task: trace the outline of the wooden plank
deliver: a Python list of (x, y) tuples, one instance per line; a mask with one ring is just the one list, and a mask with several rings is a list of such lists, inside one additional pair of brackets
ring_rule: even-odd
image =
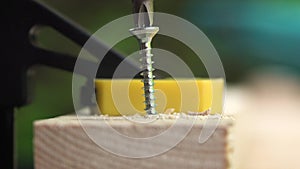
[[(143, 125), (137, 124), (120, 117), (118, 118), (87, 116), (80, 117), (72, 116), (64, 116), (55, 118), (37, 121), (34, 124), (34, 130), (35, 134), (34, 138), (35, 166), (36, 169), (65, 169), (69, 168), (76, 169), (108, 169), (112, 168), (125, 169), (137, 168), (150, 169), (156, 168), (165, 169), (175, 168), (202, 169), (226, 169), (231, 167), (230, 161), (230, 157), (232, 149), (230, 142), (230, 129), (232, 124), (230, 119), (225, 120), (219, 125), (214, 134), (210, 137), (208, 141), (202, 144), (198, 143), (199, 135), (204, 124), (204, 117), (196, 121), (188, 135), (175, 147), (165, 153), (153, 157), (138, 159), (121, 157), (104, 150), (89, 138), (85, 129), (92, 129), (101, 132), (104, 140), (108, 143), (117, 146), (123, 146), (126, 151), (135, 151), (128, 147), (129, 143), (123, 142), (119, 140), (110, 140), (111, 133), (106, 132), (107, 126), (104, 121), (104, 118), (108, 119), (109, 125), (121, 133), (135, 137), (145, 137), (161, 132), (169, 127), (177, 119), (162, 119)], [(152, 151), (166, 143), (159, 143), (155, 146), (149, 146), (144, 151)], [(81, 126), (84, 122), (85, 130)], [(186, 122), (180, 125), (188, 125)]]

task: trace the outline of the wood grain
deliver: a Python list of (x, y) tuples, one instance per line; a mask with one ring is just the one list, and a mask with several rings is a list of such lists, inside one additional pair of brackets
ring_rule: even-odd
[[(232, 149), (229, 138), (231, 122), (221, 123), (208, 141), (202, 144), (198, 144), (198, 138), (205, 120), (197, 120), (190, 132), (178, 145), (165, 153), (153, 157), (141, 159), (126, 158), (115, 155), (104, 150), (89, 138), (80, 124), (84, 123), (86, 127), (101, 131), (105, 131), (107, 126), (102, 118), (88, 117), (78, 117), (80, 121), (74, 116), (64, 116), (56, 118), (36, 121), (34, 125), (34, 148), (35, 168), (38, 169), (129, 169), (133, 168), (152, 169), (158, 168), (163, 169), (179, 169), (183, 168), (192, 169), (226, 169), (231, 167), (230, 160), (230, 156)], [(109, 124), (119, 132), (133, 136), (148, 136), (156, 133), (168, 128), (173, 120), (158, 120), (147, 125), (139, 125), (123, 119), (111, 119)], [(110, 132), (103, 132), (107, 142), (114, 145), (123, 147), (129, 151), (131, 150), (127, 143), (116, 140), (110, 140)], [(151, 151), (165, 143), (161, 143), (156, 146), (150, 146), (144, 151)]]

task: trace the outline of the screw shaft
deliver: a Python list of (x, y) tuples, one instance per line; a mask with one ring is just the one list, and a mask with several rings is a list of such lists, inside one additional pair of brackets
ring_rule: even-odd
[(154, 79), (153, 70), (154, 70), (152, 65), (154, 62), (153, 63), (152, 58), (153, 54), (151, 52), (151, 40), (149, 41), (141, 44), (141, 52), (142, 56), (141, 63), (142, 61), (142, 66), (143, 72), (142, 70), (141, 76), (143, 76), (143, 80), (142, 81), (144, 85), (143, 90), (144, 88), (145, 106), (145, 110), (147, 114), (156, 114), (156, 110), (155, 109), (156, 105), (155, 103), (155, 99), (154, 92), (155, 94), (154, 83)]
[(141, 57), (142, 67), (142, 71), (141, 75), (143, 76), (143, 80), (142, 81), (144, 85), (143, 90), (144, 88), (145, 108), (146, 113), (152, 115), (157, 114), (155, 107), (156, 107), (155, 100), (154, 91), (155, 93), (154, 85), (153, 64), (152, 58), (153, 54), (151, 52), (151, 43), (152, 39), (159, 30), (159, 28), (157, 27), (144, 27), (140, 28), (135, 28), (130, 30), (131, 33), (136, 36), (136, 37), (139, 41), (141, 50), (140, 52), (142, 59)]

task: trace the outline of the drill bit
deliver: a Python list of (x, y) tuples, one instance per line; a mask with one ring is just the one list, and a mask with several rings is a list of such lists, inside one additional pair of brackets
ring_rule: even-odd
[(133, 0), (135, 17), (134, 15), (135, 26), (137, 26), (129, 31), (138, 39), (140, 46), (140, 50), (142, 66), (142, 72), (141, 74), (143, 78), (142, 83), (143, 81), (144, 87), (143, 86), (144, 91), (145, 105), (145, 110), (148, 115), (152, 115), (157, 114), (155, 107), (156, 107), (155, 100), (154, 91), (155, 93), (154, 85), (153, 64), (152, 58), (153, 54), (151, 52), (151, 42), (153, 38), (159, 30), (159, 27), (152, 26), (153, 22), (153, 0)]

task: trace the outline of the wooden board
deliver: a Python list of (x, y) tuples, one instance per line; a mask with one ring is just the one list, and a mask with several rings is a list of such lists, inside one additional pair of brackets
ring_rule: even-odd
[[(35, 169), (126, 169), (140, 168), (145, 169), (220, 169), (227, 169), (231, 167), (230, 160), (230, 156), (232, 149), (229, 136), (232, 123), (227, 118), (227, 122), (222, 122), (218, 127), (210, 139), (201, 145), (198, 141), (200, 132), (204, 124), (205, 118), (196, 121), (188, 135), (180, 143), (170, 150), (162, 154), (153, 157), (140, 159), (128, 158), (119, 156), (106, 151), (90, 139), (80, 124), (85, 123), (85, 129), (88, 128), (104, 133), (103, 140), (110, 144), (123, 147), (129, 151), (132, 151), (128, 147), (128, 143), (117, 140), (109, 140), (111, 133), (106, 132), (107, 126), (102, 118), (98, 118), (91, 116), (78, 117), (80, 121), (74, 116), (64, 116), (55, 118), (37, 121), (34, 124), (34, 147)], [(163, 130), (168, 128), (173, 120), (169, 120), (160, 119), (147, 125), (139, 125), (123, 119), (109, 119), (110, 125), (120, 132), (136, 137), (150, 135), (158, 131), (157, 129)], [(144, 151), (152, 151), (165, 143), (160, 143), (155, 146), (150, 146)], [(184, 123), (180, 125), (188, 125)]]

